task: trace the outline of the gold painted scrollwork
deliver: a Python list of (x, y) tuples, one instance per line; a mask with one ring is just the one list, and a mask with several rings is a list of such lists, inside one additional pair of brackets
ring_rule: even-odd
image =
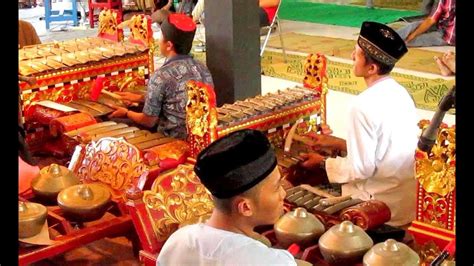
[(422, 203), (423, 205), (423, 211), (424, 215), (423, 218), (423, 222), (437, 227), (446, 228), (446, 222), (445, 222), (448, 209), (448, 203), (445, 197), (442, 197), (434, 193), (429, 193), (425, 195)]
[(181, 165), (173, 171), (157, 178), (154, 183), (150, 191), (144, 191), (143, 201), (147, 208), (148, 213), (154, 222), (153, 225), (157, 238), (161, 241), (166, 240), (181, 224), (190, 224), (198, 221), (200, 217), (206, 216), (212, 212), (213, 204), (209, 193), (201, 183), (195, 174), (193, 169), (193, 165)]
[(85, 84), (79, 88), (77, 85), (70, 85), (54, 88), (50, 88), (46, 90), (36, 91), (26, 93), (22, 91), (22, 106), (25, 111), (30, 105), (39, 101), (48, 100), (56, 102), (69, 102), (77, 98), (83, 98), (88, 93), (87, 91), (90, 86), (91, 85)]
[(99, 181), (110, 186), (114, 191), (123, 191), (139, 177), (144, 171), (148, 170), (141, 157), (138, 149), (121, 138), (114, 138), (108, 137), (103, 138), (96, 142), (93, 141), (86, 146), (85, 157), (77, 173), (78, 177), (86, 182)]
[[(438, 137), (430, 153), (428, 153), (417, 150), (416, 157), (416, 177), (426, 192), (439, 194), (444, 197), (455, 189), (455, 168), (456, 151), (455, 136), (456, 136), (454, 127), (444, 127), (439, 130)], [(425, 121), (419, 124), (421, 128), (426, 128), (429, 122)]]

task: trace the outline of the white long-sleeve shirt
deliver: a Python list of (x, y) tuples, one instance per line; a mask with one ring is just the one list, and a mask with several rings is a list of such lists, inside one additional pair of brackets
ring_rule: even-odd
[(406, 90), (392, 78), (387, 77), (378, 81), (356, 97), (349, 110), (347, 145), (347, 157), (329, 158), (326, 162), (326, 169), (330, 183), (348, 183), (342, 186), (343, 195), (352, 194), (352, 196), (363, 200), (376, 199), (385, 202), (390, 208), (392, 215), (389, 224), (396, 226), (407, 224), (415, 218), (416, 198), (416, 182), (414, 178), (414, 158), (418, 137), (417, 116), (414, 102)]
[(244, 266), (257, 265), (275, 265), (296, 266), (296, 262), (294, 258), (288, 251), (280, 249), (270, 248), (258, 241), (244, 235), (218, 229), (201, 223), (186, 226), (173, 233), (165, 243), (159, 254), (157, 262), (157, 266), (175, 265), (210, 266), (240, 265)]

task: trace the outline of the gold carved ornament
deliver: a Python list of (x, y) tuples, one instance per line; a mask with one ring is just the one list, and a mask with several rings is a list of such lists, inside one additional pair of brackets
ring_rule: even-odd
[[(420, 257), (420, 266), (429, 266), (431, 263), (442, 251), (435, 243), (433, 240), (429, 240), (422, 245), (417, 244), (416, 243), (414, 248)], [(453, 257), (451, 256), (446, 259), (446, 264), (443, 263), (442, 265), (455, 265), (453, 264), (449, 264), (454, 262)]]
[(121, 23), (118, 27), (122, 29), (126, 26), (130, 28), (131, 32), (131, 36), (129, 40), (133, 43), (139, 43), (149, 48), (148, 55), (149, 60), (148, 61), (148, 65), (149, 73), (154, 73), (154, 55), (155, 47), (151, 25), (151, 17), (144, 15), (135, 15), (130, 19)]
[(128, 186), (137, 182), (140, 175), (148, 169), (140, 155), (140, 151), (134, 146), (130, 144), (121, 138), (105, 137), (96, 142), (93, 141), (86, 146), (84, 159), (77, 170), (77, 176), (85, 183), (98, 181), (107, 185), (116, 193), (121, 194)]
[(143, 45), (148, 46), (153, 40), (151, 31), (151, 22), (150, 18), (144, 15), (135, 15), (130, 19), (125, 21), (118, 25), (119, 28), (123, 28), (126, 26), (130, 28), (131, 34), (130, 38), (132, 41), (139, 42)]
[(101, 34), (116, 35), (118, 32), (118, 27), (117, 29), (118, 24), (117, 17), (117, 13), (114, 11), (109, 9), (105, 9), (100, 12), (99, 17), (99, 27), (98, 31), (100, 35)]
[(150, 167), (151, 166), (160, 165), (160, 162), (166, 159), (172, 159), (177, 161), (184, 156), (188, 156), (190, 152), (190, 146), (188, 142), (181, 140), (176, 140), (171, 142), (150, 148), (145, 150), (145, 154), (144, 157)]
[(149, 70), (149, 74), (154, 72), (154, 55), (155, 47), (151, 25), (151, 17), (144, 15), (136, 15), (133, 16), (129, 25), (132, 33), (132, 39), (139, 41), (144, 45), (149, 48), (148, 54), (149, 58), (149, 62), (148, 66)]
[(117, 85), (119, 91), (128, 91), (137, 90), (137, 88), (144, 90), (145, 90), (145, 85), (146, 87), (145, 80), (144, 71), (141, 70), (137, 71), (133, 71), (126, 73), (122, 76), (120, 78), (116, 79)]
[(143, 201), (147, 209), (148, 214), (152, 221), (154, 231), (159, 241), (165, 241), (180, 225), (196, 223), (200, 217), (207, 216), (211, 213), (214, 207), (210, 194), (200, 182), (193, 169), (193, 165), (189, 164), (183, 164), (178, 166), (175, 170), (158, 177), (153, 184), (151, 190), (144, 192)]
[(186, 122), (188, 133), (188, 140), (191, 146), (191, 156), (196, 157), (200, 151), (206, 147), (217, 138), (217, 118), (216, 99), (214, 90), (212, 87), (201, 82), (189, 81), (187, 84), (187, 92), (188, 98), (186, 106)]
[[(322, 54), (318, 53), (316, 54), (309, 54), (305, 60), (304, 69), (305, 76), (303, 80), (304, 87), (314, 90), (320, 93), (321, 104), (320, 106), (319, 115), (321, 118), (321, 124), (326, 124), (326, 97), (328, 90), (328, 79), (326, 71), (327, 67), (327, 58)], [(316, 124), (316, 120), (311, 119), (310, 124)], [(317, 129), (319, 127), (313, 126), (311, 128)]]
[(305, 59), (304, 70), (305, 76), (303, 81), (304, 87), (312, 89), (322, 93), (323, 88), (323, 84), (327, 84), (328, 80), (326, 73), (327, 61), (326, 57), (322, 54), (319, 53), (315, 54), (309, 54), (306, 60)]
[[(435, 193), (444, 197), (455, 190), (455, 159), (456, 161), (455, 126), (449, 127), (442, 123), (436, 142), (429, 153), (424, 152), (420, 150), (416, 150), (416, 177), (425, 191), (429, 193)], [(424, 129), (429, 125), (429, 121), (425, 120), (419, 123), (420, 128)]]

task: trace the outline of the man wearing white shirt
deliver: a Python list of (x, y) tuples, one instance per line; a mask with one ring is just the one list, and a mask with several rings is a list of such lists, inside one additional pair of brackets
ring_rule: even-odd
[(388, 224), (395, 226), (400, 226), (410, 223), (415, 217), (416, 193), (416, 182), (414, 178), (414, 158), (418, 137), (417, 118), (415, 104), (405, 88), (392, 79), (389, 75), (395, 64), (407, 51), (404, 41), (395, 31), (383, 24), (372, 22), (364, 22), (361, 29), (360, 35), (352, 55), (354, 62), (354, 76), (363, 77), (368, 88), (356, 97), (349, 109), (349, 122), (347, 136), (347, 140), (324, 135), (318, 135), (319, 146), (338, 150), (347, 156), (327, 159), (317, 153), (303, 154), (306, 160), (302, 165), (309, 168), (321, 166), (325, 167), (330, 183), (343, 183), (342, 194), (365, 200), (374, 199), (385, 202), (391, 210), (391, 219)]
[(195, 171), (202, 183), (211, 193), (215, 207), (209, 220), (204, 223), (185, 226), (173, 233), (164, 245), (158, 256), (157, 265), (288, 265), (296, 265), (295, 259), (287, 250), (271, 248), (258, 241), (258, 236), (254, 231), (255, 226), (272, 224), (276, 222), (283, 213), (283, 203), (286, 193), (281, 185), (282, 178), (278, 169), (275, 153), (268, 140), (262, 132), (248, 129), (234, 132), (212, 143), (198, 155), (195, 167)]

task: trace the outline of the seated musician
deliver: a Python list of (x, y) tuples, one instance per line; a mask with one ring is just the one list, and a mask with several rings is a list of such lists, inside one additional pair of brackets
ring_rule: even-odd
[(407, 90), (390, 77), (390, 73), (396, 63), (407, 51), (404, 41), (395, 31), (385, 25), (373, 22), (364, 22), (352, 57), (354, 61), (354, 72), (355, 76), (364, 78), (368, 88), (356, 97), (349, 109), (348, 129), (347, 140), (318, 134), (317, 141), (321, 147), (335, 149), (347, 154), (347, 157), (325, 158), (317, 153), (303, 154), (306, 160), (302, 165), (309, 168), (322, 166), (326, 170), (330, 183), (342, 183), (342, 194), (365, 200), (374, 199), (385, 202), (391, 210), (391, 219), (388, 224), (395, 226), (400, 226), (410, 223), (415, 217), (416, 193), (416, 182), (414, 178), (414, 167), (418, 130), (416, 109), (413, 101)]
[(196, 29), (196, 25), (189, 16), (181, 14), (171, 14), (163, 23), (161, 28), (162, 32), (159, 42), (160, 51), (162, 55), (166, 57), (164, 65), (154, 72), (149, 81), (146, 96), (130, 93), (120, 93), (124, 101), (144, 101), (143, 113), (130, 111), (122, 107), (117, 107), (116, 111), (110, 115), (111, 118), (116, 117), (126, 117), (141, 125), (150, 128), (158, 124), (157, 130), (167, 136), (183, 139), (187, 137), (185, 121), (185, 108), (187, 100), (186, 84), (189, 80), (193, 80), (205, 83), (213, 86), (213, 82), (211, 74), (205, 65), (195, 60), (189, 55)]
[(157, 265), (296, 265), (295, 259), (288, 251), (268, 247), (256, 239), (255, 226), (275, 223), (283, 213), (283, 201), (286, 194), (281, 185), (281, 176), (278, 169), (275, 153), (265, 135), (259, 131), (246, 129), (234, 132), (214, 142), (200, 153), (194, 169), (203, 184), (211, 193), (215, 207), (210, 218), (204, 223), (200, 223), (183, 227), (171, 235), (164, 245), (158, 257)]
[(30, 22), (22, 20), (18, 20), (18, 40), (19, 48), (21, 48), (25, 46), (32, 45), (41, 44), (41, 41), (34, 27)]

